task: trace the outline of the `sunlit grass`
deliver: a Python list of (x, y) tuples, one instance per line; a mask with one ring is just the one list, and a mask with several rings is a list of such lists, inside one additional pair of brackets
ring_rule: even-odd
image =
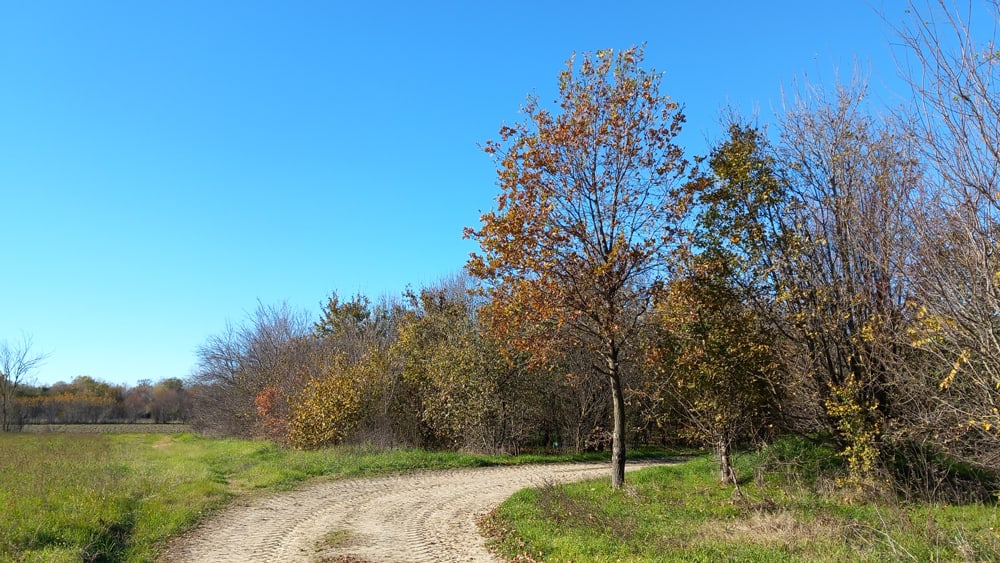
[(316, 451), (288, 450), (265, 441), (202, 438), (196, 435), (128, 434), (103, 435), (81, 434), (0, 434), (0, 561), (143, 561), (153, 559), (168, 538), (183, 531), (236, 496), (291, 488), (311, 477), (338, 478), (423, 469), (438, 469), (519, 463), (596, 460), (602, 456), (490, 456), (405, 449), (387, 451), (362, 448), (338, 448)]
[[(973, 504), (960, 506), (891, 503), (853, 502), (835, 494), (818, 494), (816, 490), (784, 482), (761, 485), (744, 483), (741, 494), (717, 484), (715, 464), (709, 457), (703, 457), (675, 466), (656, 467), (629, 474), (626, 490), (614, 492), (606, 480), (544, 487), (520, 492), (506, 502), (483, 524), (501, 553), (524, 560), (576, 561), (861, 561), (1000, 560), (1000, 522), (996, 505)], [(741, 465), (744, 476), (753, 475), (752, 458), (745, 458)]]

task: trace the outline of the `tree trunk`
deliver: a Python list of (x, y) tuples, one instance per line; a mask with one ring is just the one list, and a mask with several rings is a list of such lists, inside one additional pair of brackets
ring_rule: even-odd
[(716, 445), (717, 454), (719, 459), (720, 481), (723, 485), (736, 485), (736, 479), (731, 463), (730, 454), (730, 445), (728, 441), (724, 439), (720, 439)]
[(613, 433), (611, 467), (611, 474), (612, 488), (617, 489), (623, 488), (625, 481), (625, 417), (624, 398), (618, 362), (612, 359), (610, 379), (612, 389), (613, 411)]
[(5, 432), (11, 431), (9, 407), (12, 401), (8, 397), (13, 397), (13, 393), (10, 393), (6, 382), (2, 382), (0, 389), (0, 431)]

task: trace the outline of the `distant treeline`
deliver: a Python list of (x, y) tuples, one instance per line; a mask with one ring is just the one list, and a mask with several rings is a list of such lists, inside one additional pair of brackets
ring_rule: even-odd
[(156, 382), (142, 380), (136, 386), (115, 385), (86, 376), (79, 376), (68, 383), (60, 382), (50, 386), (26, 386), (18, 389), (16, 400), (16, 421), (22, 424), (78, 424), (153, 422), (162, 423), (187, 421), (190, 410), (190, 391), (179, 378), (169, 378)]

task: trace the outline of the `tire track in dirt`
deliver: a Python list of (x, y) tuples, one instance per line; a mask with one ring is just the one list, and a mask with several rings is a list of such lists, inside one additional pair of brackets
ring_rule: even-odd
[[(160, 561), (169, 563), (180, 562), (318, 561), (333, 560), (347, 556), (363, 561), (401, 563), (436, 562), (493, 562), (497, 560), (487, 549), (475, 523), (477, 516), (487, 512), (518, 490), (551, 482), (567, 482), (608, 476), (608, 463), (563, 464), (514, 466), (422, 472), (370, 478), (315, 482), (300, 490), (247, 500), (226, 509), (168, 545)], [(628, 464), (629, 471), (650, 464)]]

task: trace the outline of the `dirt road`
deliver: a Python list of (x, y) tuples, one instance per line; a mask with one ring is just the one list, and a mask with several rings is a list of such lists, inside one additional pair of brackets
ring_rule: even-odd
[[(608, 476), (607, 463), (589, 463), (500, 467), (414, 473), (373, 478), (318, 482), (300, 490), (251, 500), (224, 511), (168, 546), (163, 559), (168, 562), (214, 562), (312, 561), (337, 560), (385, 562), (478, 562), (497, 561), (486, 548), (475, 524), (476, 516), (487, 512), (519, 489), (542, 485), (545, 481), (564, 482)], [(628, 469), (641, 467), (630, 463)]]

